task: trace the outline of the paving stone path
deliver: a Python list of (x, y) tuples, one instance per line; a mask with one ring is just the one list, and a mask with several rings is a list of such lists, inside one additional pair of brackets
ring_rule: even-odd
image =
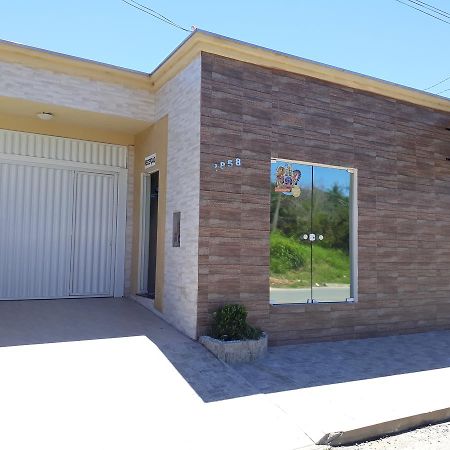
[(276, 347), (269, 348), (268, 357), (255, 363), (236, 365), (234, 369), (261, 392), (267, 393), (382, 377), (450, 367), (450, 330), (417, 334), (347, 341), (306, 344)]

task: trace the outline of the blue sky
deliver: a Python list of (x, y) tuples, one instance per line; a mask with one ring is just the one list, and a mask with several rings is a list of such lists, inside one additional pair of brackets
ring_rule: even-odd
[[(195, 25), (200, 28), (249, 42), (420, 89), (426, 88), (450, 75), (450, 25), (424, 15), (393, 0), (264, 0), (190, 1), (138, 0), (186, 27)], [(155, 68), (188, 34), (169, 26), (117, 0), (42, 1), (16, 0), (8, 2), (4, 0), (1, 6), (1, 19), (0, 38), (148, 72)], [(450, 12), (450, 0), (428, 0), (437, 7)], [(434, 89), (435, 93), (450, 87), (450, 80)], [(450, 90), (440, 95), (450, 96)]]

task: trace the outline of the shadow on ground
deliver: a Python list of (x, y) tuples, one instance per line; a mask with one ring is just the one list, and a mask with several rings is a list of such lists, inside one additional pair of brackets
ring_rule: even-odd
[(108, 299), (68, 299), (64, 300), (10, 301), (0, 302), (0, 347), (135, 336), (146, 336), (155, 343), (190, 385), (205, 402), (215, 401), (263, 393), (269, 393), (413, 372), (450, 367), (450, 331), (435, 332), (392, 337), (328, 343), (307, 344), (270, 348), (268, 356), (263, 360), (250, 364), (242, 364), (230, 367), (219, 361), (199, 344), (184, 336), (152, 313), (133, 301)]

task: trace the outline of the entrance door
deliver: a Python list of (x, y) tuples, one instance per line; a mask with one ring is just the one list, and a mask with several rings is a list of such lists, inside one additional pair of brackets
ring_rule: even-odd
[(351, 194), (351, 170), (305, 164), (281, 160), (272, 161), (271, 183), (270, 286), (271, 288), (271, 304), (323, 302), (346, 302), (351, 296), (351, 256), (350, 252)]
[(114, 219), (116, 215), (116, 184), (114, 175), (84, 172), (77, 172), (75, 176), (74, 226), (72, 244), (73, 251), (72, 258), (71, 296), (113, 296), (113, 271), (114, 267), (116, 224)]
[(158, 205), (159, 183), (159, 172), (151, 174), (150, 179), (149, 208), (150, 215), (149, 222), (148, 262), (147, 294), (151, 298), (155, 299), (156, 283), (156, 272), (157, 250), (157, 237), (158, 215)]
[(142, 194), (141, 203), (142, 207), (141, 234), (139, 288), (138, 295), (154, 299), (156, 290), (157, 243), (158, 215), (159, 177), (159, 172), (142, 175)]

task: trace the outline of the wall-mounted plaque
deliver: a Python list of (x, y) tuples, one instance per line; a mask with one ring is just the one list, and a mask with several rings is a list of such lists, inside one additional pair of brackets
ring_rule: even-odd
[(155, 153), (148, 156), (146, 156), (144, 161), (145, 165), (145, 169), (146, 169), (150, 168), (156, 165), (156, 153)]

